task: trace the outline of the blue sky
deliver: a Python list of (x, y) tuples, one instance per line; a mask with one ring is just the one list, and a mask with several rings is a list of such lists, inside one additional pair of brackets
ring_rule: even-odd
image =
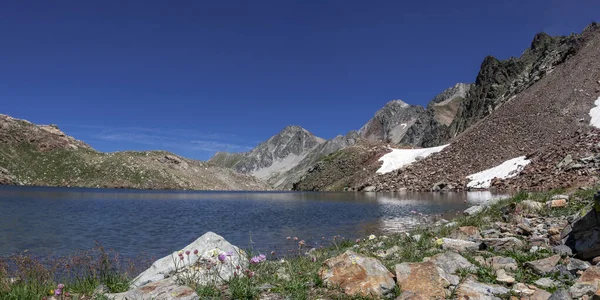
[(361, 127), (387, 101), (400, 99), (412, 104), (425, 104), (438, 93), (457, 82), (473, 82), (484, 57), (491, 54), (502, 59), (521, 54), (537, 32), (544, 31), (553, 35), (579, 32), (598, 17), (600, 2), (596, 0), (418, 1), (285, 1), (243, 1), (3, 1), (0, 6), (0, 112), (42, 124), (58, 124), (61, 129), (103, 151), (134, 149), (164, 149), (198, 159), (207, 159), (217, 151), (245, 151), (278, 132), (287, 125), (300, 125), (324, 139)]

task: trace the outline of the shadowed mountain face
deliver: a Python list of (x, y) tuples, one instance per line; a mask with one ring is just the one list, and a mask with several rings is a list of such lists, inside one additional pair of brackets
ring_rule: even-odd
[(295, 186), (302, 190), (340, 189), (338, 182), (346, 183), (345, 188), (360, 190), (368, 186), (373, 190), (430, 190), (437, 186), (451, 186), (462, 190), (467, 183), (465, 176), (496, 166), (507, 160), (524, 155), (531, 157), (532, 161), (518, 176), (505, 180), (494, 180), (492, 187), (505, 189), (534, 187), (543, 189), (591, 183), (598, 173), (596, 156), (599, 134), (589, 126), (589, 112), (600, 95), (599, 54), (600, 28), (594, 23), (586, 28), (583, 33), (564, 37), (551, 37), (542, 33), (535, 36), (530, 47), (518, 58), (512, 58), (502, 61), (492, 57), (485, 58), (474, 84), (458, 84), (437, 96), (423, 109), (397, 101), (390, 102), (361, 129), (360, 133), (369, 140), (409, 146), (430, 147), (451, 143), (444, 150), (396, 171), (382, 175), (344, 172), (350, 168), (358, 170), (376, 169), (372, 162), (385, 153), (372, 157), (378, 146), (360, 147), (341, 151), (322, 161)]
[(55, 186), (127, 188), (160, 189), (239, 190), (261, 190), (270, 188), (252, 176), (237, 173), (230, 169), (214, 167), (202, 162), (185, 158), (163, 151), (131, 151), (108, 153), (98, 152), (86, 144), (67, 135), (54, 125), (46, 126), (37, 124), (0, 114), (0, 184), (13, 184)]

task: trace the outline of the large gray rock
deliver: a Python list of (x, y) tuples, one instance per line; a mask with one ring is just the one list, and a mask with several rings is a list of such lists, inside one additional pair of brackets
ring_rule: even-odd
[(178, 285), (176, 281), (172, 278), (162, 280), (149, 283), (141, 287), (139, 287), (123, 293), (111, 294), (105, 294), (105, 297), (112, 300), (187, 300), (198, 300), (199, 297), (195, 291), (190, 287)]
[(597, 256), (600, 256), (600, 193), (597, 193), (594, 197), (594, 207), (582, 216), (577, 219), (563, 230), (561, 237), (565, 245), (569, 246), (578, 257), (586, 260), (590, 260)]
[(546, 289), (554, 288), (554, 287), (558, 286), (558, 282), (555, 281), (550, 278), (545, 277), (537, 280), (533, 283), (537, 286)]
[[(154, 262), (150, 267), (135, 278), (132, 283), (132, 287), (139, 287), (151, 282), (159, 281), (175, 275), (176, 271), (180, 274), (192, 274), (198, 283), (206, 283), (210, 280), (227, 280), (233, 276), (236, 266), (243, 268), (247, 266), (248, 262), (246, 257), (240, 254), (240, 249), (226, 241), (224, 238), (212, 232), (207, 232), (192, 243), (181, 250), (185, 252), (190, 251), (190, 255), (184, 254), (181, 261), (177, 251)], [(198, 264), (210, 264), (212, 263), (219, 264), (218, 269), (218, 277), (214, 274), (216, 267), (209, 270), (205, 267), (199, 268), (194, 268)], [(221, 253), (231, 251), (232, 255), (227, 257), (225, 263), (220, 263), (217, 256)], [(193, 254), (197, 249), (197, 255)]]
[(545, 275), (554, 271), (556, 266), (560, 259), (560, 255), (555, 255), (547, 258), (534, 261), (527, 262), (523, 265), (527, 268), (531, 268), (530, 269), (537, 274), (541, 275)]
[(456, 274), (457, 270), (462, 269), (469, 269), (474, 270), (476, 267), (465, 258), (459, 254), (455, 252), (451, 251), (446, 252), (441, 254), (438, 254), (428, 259), (430, 261), (434, 263), (441, 271), (440, 273), (441, 277), (445, 279), (453, 285), (458, 285), (460, 278)]
[(456, 292), (457, 299), (470, 299), (491, 300), (502, 299), (498, 296), (502, 296), (508, 294), (509, 290), (503, 286), (488, 284), (481, 283), (469, 278), (459, 285)]

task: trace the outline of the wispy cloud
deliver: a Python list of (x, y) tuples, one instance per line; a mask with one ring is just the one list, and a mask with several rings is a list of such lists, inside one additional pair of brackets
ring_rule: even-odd
[(112, 150), (125, 150), (131, 147), (138, 148), (146, 148), (161, 149), (194, 156), (198, 153), (197, 157), (205, 158), (219, 151), (234, 152), (243, 152), (252, 149), (253, 143), (233, 134), (223, 134), (212, 132), (209, 133), (191, 130), (179, 129), (167, 129), (132, 127), (115, 127), (82, 125), (72, 126), (69, 131), (77, 137), (93, 144), (100, 144)]

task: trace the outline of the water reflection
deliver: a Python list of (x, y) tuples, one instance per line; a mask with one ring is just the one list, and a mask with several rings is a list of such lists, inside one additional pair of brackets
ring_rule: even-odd
[(489, 192), (453, 193), (356, 193), (228, 192), (188, 192), (12, 187), (1, 187), (0, 192), (0, 255), (26, 250), (43, 256), (53, 253), (65, 254), (78, 249), (91, 249), (96, 241), (125, 255), (131, 257), (143, 252), (161, 256), (188, 244), (207, 231), (214, 231), (233, 243), (242, 247), (250, 246), (267, 251), (296, 246), (285, 240), (286, 236), (298, 236), (310, 243), (335, 235), (342, 235), (352, 239), (372, 234), (401, 231), (414, 226), (421, 221), (420, 216), (443, 215), (464, 210), (470, 205), (482, 203), (504, 195), (495, 195)]

